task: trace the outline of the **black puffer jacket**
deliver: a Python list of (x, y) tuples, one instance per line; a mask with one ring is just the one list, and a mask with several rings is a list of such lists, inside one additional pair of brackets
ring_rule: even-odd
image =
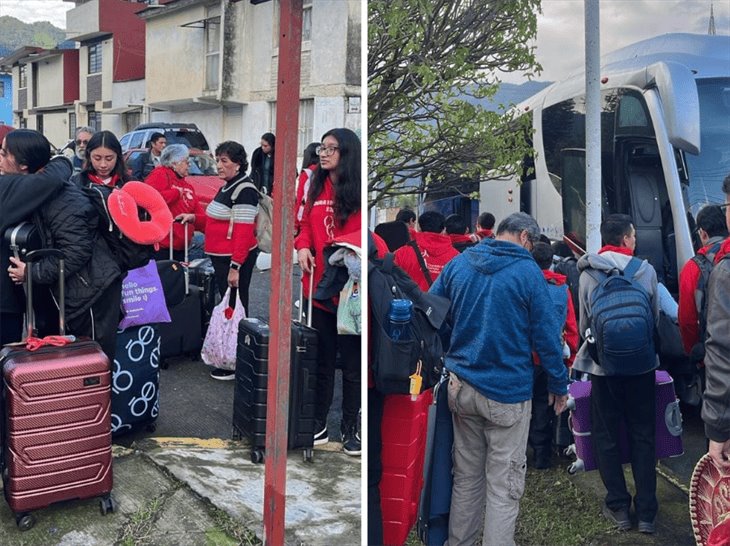
[[(113, 258), (105, 241), (99, 234), (98, 227), (99, 218), (95, 209), (86, 195), (74, 184), (67, 182), (57, 196), (41, 208), (36, 219), (40, 225), (45, 247), (60, 249), (64, 253), (66, 294), (65, 305), (67, 319), (73, 319), (89, 309), (107, 287), (121, 276), (121, 269)], [(36, 285), (51, 285), (54, 295), (58, 299), (57, 289), (58, 275), (58, 259), (51, 257), (40, 259), (33, 267), (33, 280)]]
[[(0, 175), (0, 234), (4, 234), (7, 229), (24, 220), (29, 220), (34, 212), (45, 202), (52, 198), (61, 188), (72, 172), (71, 163), (65, 158), (59, 157), (51, 160), (45, 168), (36, 173), (27, 175), (19, 174)], [(9, 264), (10, 251), (4, 240), (0, 246), (0, 263), (5, 264), (0, 270), (0, 313), (21, 313), (25, 311), (23, 288), (13, 285), (6, 268)]]

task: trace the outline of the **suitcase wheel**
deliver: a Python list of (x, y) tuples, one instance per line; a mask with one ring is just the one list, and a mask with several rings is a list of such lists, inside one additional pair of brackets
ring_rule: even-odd
[(154, 433), (156, 430), (156, 423), (151, 423), (146, 426), (146, 430), (151, 433)]
[(15, 516), (17, 526), (20, 531), (27, 531), (31, 529), (35, 524), (35, 518), (32, 514), (28, 513), (20, 513)]
[(111, 495), (109, 495), (99, 500), (101, 514), (105, 516), (109, 513), (114, 513), (117, 509), (117, 503)]
[(303, 450), (303, 458), (304, 462), (313, 462), (314, 453), (312, 448), (308, 448)]
[(242, 435), (240, 431), (234, 426), (232, 429), (231, 436), (232, 440), (238, 441), (242, 439)]
[(160, 369), (161, 369), (165, 370), (169, 368), (169, 363), (167, 359), (161, 359), (159, 365)]
[(252, 449), (251, 452), (251, 461), (256, 464), (259, 464), (264, 462), (264, 453), (262, 450), (258, 449)]

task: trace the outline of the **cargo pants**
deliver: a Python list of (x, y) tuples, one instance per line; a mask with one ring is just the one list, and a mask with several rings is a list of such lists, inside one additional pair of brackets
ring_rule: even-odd
[(478, 512), (482, 509), (486, 497), (486, 509), (482, 542), (483, 546), (514, 546), (514, 535), (520, 500), (524, 491), (526, 468), (526, 446), (531, 416), (531, 400), (513, 404), (500, 403), (485, 397), (452, 373), (448, 384), (448, 402), (452, 413), (454, 428), (454, 478), (450, 510), (448, 546), (470, 546), (476, 543), (481, 523)]

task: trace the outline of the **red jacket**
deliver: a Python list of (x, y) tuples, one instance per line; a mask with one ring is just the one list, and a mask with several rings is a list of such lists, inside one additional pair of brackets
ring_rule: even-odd
[[(193, 187), (185, 179), (178, 176), (172, 168), (164, 166), (158, 166), (146, 177), (145, 182), (158, 190), (163, 197), (169, 208), (173, 218), (181, 214), (195, 213), (195, 223), (184, 226), (179, 223), (173, 223), (173, 250), (184, 250), (184, 229), (188, 230), (188, 243), (189, 245), (195, 230), (204, 232), (206, 223), (205, 211), (200, 204)], [(169, 238), (165, 238), (160, 243), (160, 248), (169, 248)]]
[[(340, 225), (334, 218), (334, 189), (328, 176), (326, 180), (322, 191), (312, 204), (306, 205), (300, 226), (301, 230), (295, 241), (295, 250), (309, 248), (314, 255), (315, 263), (313, 285), (315, 290), (324, 274), (325, 266), (323, 255), (324, 248), (330, 245), (334, 239), (349, 233), (361, 230), (361, 211), (359, 210), (350, 215), (344, 225)], [(309, 299), (309, 274), (304, 273), (302, 277), (305, 297)], [(327, 310), (325, 306), (314, 300), (313, 305), (322, 309)]]
[(308, 193), (310, 181), (318, 166), (318, 164), (314, 163), (303, 169), (299, 175), (297, 186), (295, 206), (295, 234), (298, 234), (300, 230), (300, 225), (304, 212), (306, 200)]
[(489, 238), (494, 239), (495, 237), (493, 230), (485, 229), (478, 229), (475, 234), (478, 238), (480, 240), (484, 239), (485, 238)]
[[(566, 360), (566, 365), (571, 366), (575, 358), (577, 352), (579, 341), (579, 336), (575, 311), (569, 289), (566, 290), (567, 304), (567, 311), (566, 318), (562, 331), (564, 340), (567, 344), (570, 350), (570, 357)], [(545, 280), (557, 286), (562, 286), (566, 284), (567, 280), (567, 276), (548, 270), (542, 270)], [(535, 364), (539, 364), (539, 359), (536, 353), (533, 352), (533, 359)]]
[[(685, 353), (689, 354), (693, 346), (699, 342), (699, 315), (696, 307), (695, 292), (700, 276), (700, 268), (693, 260), (689, 260), (685, 265), (680, 273), (679, 282), (679, 296), (678, 319), (682, 342)], [(716, 255), (716, 261), (728, 252), (730, 239), (723, 241)], [(704, 255), (719, 241), (714, 240), (698, 250), (697, 254)]]
[[(436, 279), (447, 263), (460, 253), (452, 246), (450, 236), (437, 233), (423, 232), (413, 232), (414, 239), (419, 247), (427, 268), (430, 273), (432, 282)], [(429, 286), (413, 247), (405, 245), (394, 252), (394, 263), (403, 269), (418, 285), (424, 291), (428, 291)]]

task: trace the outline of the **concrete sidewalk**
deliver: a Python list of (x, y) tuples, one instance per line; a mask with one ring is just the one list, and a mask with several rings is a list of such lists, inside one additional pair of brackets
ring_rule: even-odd
[[(113, 496), (119, 505), (115, 513), (102, 516), (97, 499), (65, 503), (33, 512), (37, 522), (30, 531), (20, 532), (6, 502), (0, 502), (0, 545), (39, 545), (88, 546), (117, 544), (166, 546), (255, 544), (261, 541), (263, 533), (263, 499), (264, 465), (250, 463), (248, 448), (242, 442), (169, 438), (156, 438), (139, 441), (130, 449), (115, 445)], [(361, 459), (345, 456), (335, 442), (315, 450), (314, 462), (306, 464), (297, 450), (289, 453), (287, 468), (286, 544), (360, 545), (361, 511)]]

